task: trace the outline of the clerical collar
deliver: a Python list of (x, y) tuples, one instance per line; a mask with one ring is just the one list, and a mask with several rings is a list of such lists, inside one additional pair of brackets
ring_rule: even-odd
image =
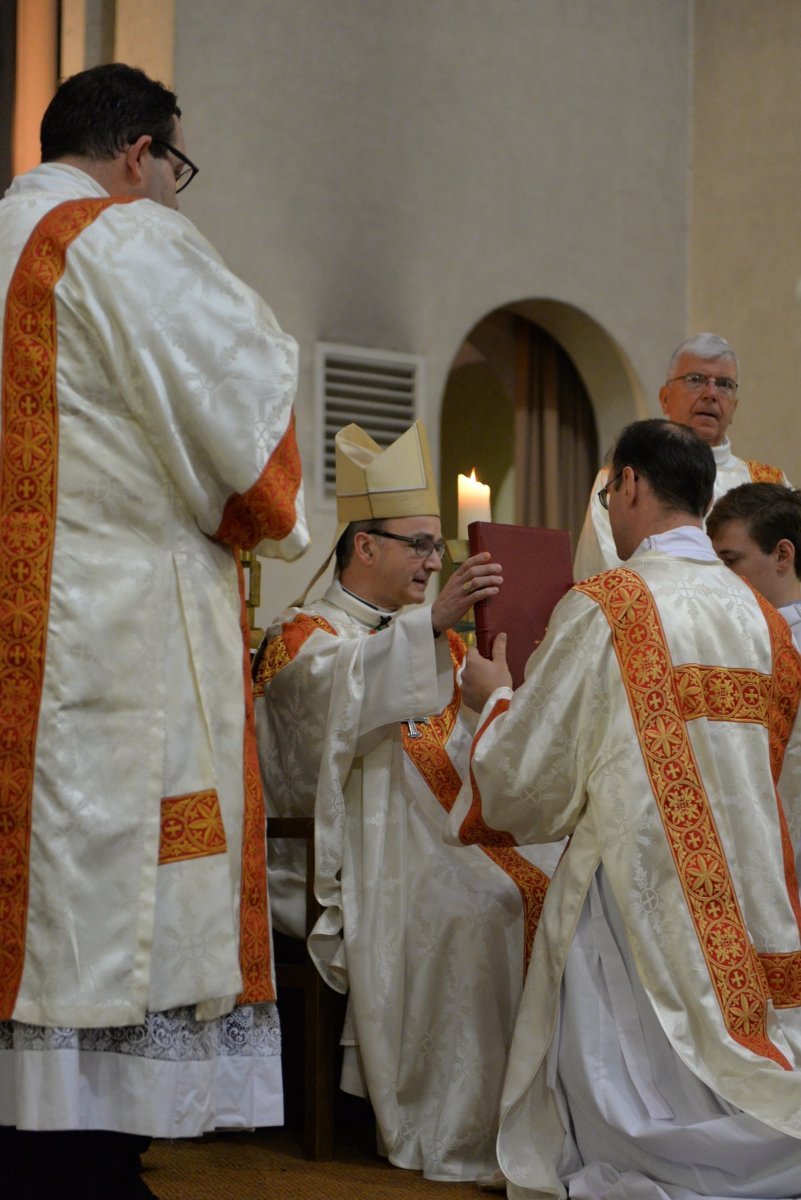
[(395, 610), (386, 610), (366, 600), (344, 587), (338, 579), (333, 582), (341, 594), (342, 599), (346, 599), (354, 603), (342, 605), (355, 616), (369, 624), (375, 629), (379, 630), (387, 627), (396, 614)]
[(695, 560), (720, 562), (706, 533), (700, 527), (689, 525), (678, 527), (646, 537), (630, 557), (634, 558), (649, 551), (656, 551), (674, 557), (691, 558)]
[(716, 469), (726, 466), (733, 457), (731, 450), (731, 444), (729, 438), (727, 437), (718, 445), (711, 446), (716, 465)]

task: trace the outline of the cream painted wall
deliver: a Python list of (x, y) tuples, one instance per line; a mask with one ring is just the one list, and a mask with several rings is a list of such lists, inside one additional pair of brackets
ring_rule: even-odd
[(692, 204), (691, 328), (710, 328), (728, 338), (739, 354), (741, 367), (740, 401), (732, 431), (732, 442), (739, 454), (780, 464), (796, 486), (801, 485), (801, 303), (796, 292), (801, 270), (801, 5), (797, 0), (695, 0), (695, 42), (696, 66)]
[(174, 49), (174, 0), (115, 0), (114, 41), (114, 55), (117, 60), (141, 67), (152, 77), (171, 87), (173, 83)]
[[(424, 354), (429, 382), (424, 412), (438, 461), (439, 411), (450, 362), (469, 329), (488, 311), (514, 301), (543, 315), (578, 363), (595, 403), (604, 445), (624, 420), (653, 411), (667, 352), (684, 334), (686, 322), (689, 9), (681, 0), (281, 0), (175, 0), (176, 79), (189, 152), (202, 168), (183, 205), (233, 267), (266, 296), (283, 324), (302, 344), (302, 367), (298, 409), (303, 461), (312, 470), (312, 350), (317, 339)], [(328, 548), (334, 516), (314, 509), (309, 513), (316, 544), (301, 565), (266, 569), (264, 615), (290, 599)]]

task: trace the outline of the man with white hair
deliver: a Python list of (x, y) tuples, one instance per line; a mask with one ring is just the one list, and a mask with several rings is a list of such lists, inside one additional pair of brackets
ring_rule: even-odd
[[(712, 448), (716, 466), (714, 501), (739, 484), (751, 482), (788, 483), (781, 468), (751, 460), (738, 458), (732, 452), (728, 434), (738, 402), (739, 366), (735, 351), (725, 339), (713, 333), (703, 332), (685, 339), (672, 354), (666, 370), (665, 382), (659, 393), (660, 405), (667, 418), (677, 423), (689, 426)], [(609, 479), (609, 469), (603, 466), (594, 483), (574, 561), (574, 579), (580, 580), (622, 564), (616, 553), (607, 511), (603, 507), (599, 496)]]

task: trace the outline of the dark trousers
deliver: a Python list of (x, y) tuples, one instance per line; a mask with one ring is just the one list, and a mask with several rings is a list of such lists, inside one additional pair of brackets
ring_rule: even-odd
[(142, 1200), (153, 1195), (142, 1180), (140, 1156), (150, 1144), (150, 1138), (105, 1131), (22, 1131), (0, 1126), (0, 1161), (3, 1177), (2, 1200), (52, 1200), (68, 1196), (80, 1200)]

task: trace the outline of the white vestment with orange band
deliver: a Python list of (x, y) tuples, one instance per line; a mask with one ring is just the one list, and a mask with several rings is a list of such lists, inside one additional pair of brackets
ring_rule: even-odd
[[(456, 848), (443, 843), (442, 832), (466, 764), (474, 718), (464, 714), (454, 673), (465, 648), (456, 636), (434, 639), (428, 606), (387, 615), (349, 594), (335, 580), (322, 599), (284, 613), (269, 632), (256, 673), (256, 710), (260, 755), (271, 816), (315, 816), (317, 865), (315, 889), (324, 910), (308, 942), (323, 977), (337, 990), (350, 992), (345, 1038), (355, 1045), (364, 1082), (359, 1081), (353, 1054), (347, 1054), (343, 1086), (358, 1093), (366, 1085), (387, 1155), (395, 1165), (420, 1170), (430, 1179), (473, 1179), (497, 1168), (494, 1145), (506, 1051), (523, 982), (527, 950), (548, 881), (545, 872), (507, 844), (488, 853), (478, 847)], [(271, 842), (270, 877), (271, 903), (279, 928), (302, 934), (303, 870), (289, 846)], [(551, 868), (556, 856), (546, 847), (539, 864)]]
[(273, 1000), (263, 843), (264, 813), (256, 759), (237, 547), (292, 559), (308, 543), (292, 414), (297, 349), (259, 298), (227, 269), (187, 218), (150, 200), (113, 200), (84, 171), (49, 163), (17, 179), (0, 206), (0, 292), (5, 307), (0, 494), (0, 652), (0, 893), (2, 900), (0, 1019), (39, 1026), (85, 1028), (138, 1026), (148, 1014), (192, 1005), (198, 1019), (216, 1017), (242, 1002)]
[(571, 836), (546, 897), (514, 1037), (503, 1099), (498, 1156), (512, 1196), (639, 1197), (796, 1197), (801, 1183), (801, 913), (795, 863), (801, 825), (801, 739), (796, 718), (801, 690), (801, 663), (783, 619), (719, 562), (701, 530), (686, 528), (650, 539), (654, 548), (576, 588), (559, 604), (517, 694), (501, 688), (487, 701), (471, 761), (471, 775), (451, 813), (451, 833), (487, 842), (497, 830), (523, 841)]
[[(609, 481), (609, 469), (605, 467), (599, 471), (592, 488), (574, 559), (574, 579), (580, 581), (602, 571), (622, 565), (615, 549), (608, 513), (599, 502), (598, 493)], [(754, 482), (770, 482), (790, 486), (782, 469), (757, 461), (740, 459), (732, 453), (730, 442), (727, 437), (720, 445), (711, 447), (716, 462), (716, 475), (713, 493), (713, 504), (737, 485)]]

